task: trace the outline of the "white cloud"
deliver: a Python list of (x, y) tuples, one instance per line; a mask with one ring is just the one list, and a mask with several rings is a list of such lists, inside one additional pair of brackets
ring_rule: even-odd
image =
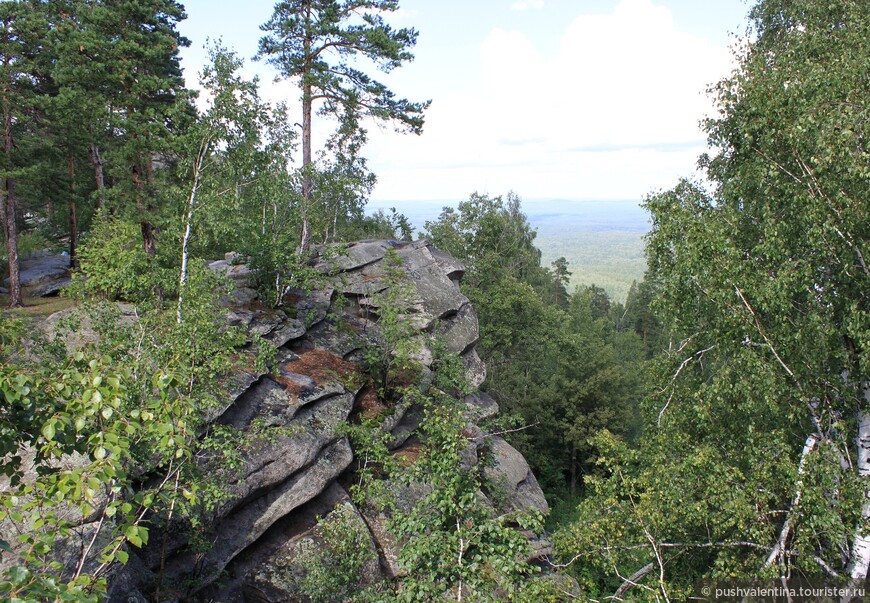
[[(364, 151), (379, 179), (374, 199), (464, 198), (475, 189), (499, 193), (513, 188), (523, 197), (596, 198), (638, 198), (653, 189), (671, 187), (679, 176), (689, 175), (705, 142), (697, 123), (712, 107), (703, 90), (728, 72), (731, 54), (702, 38), (678, 29), (665, 0), (623, 0), (607, 13), (578, 15), (581, 10), (612, 5), (608, 2), (547, 3), (554, 13), (573, 3), (577, 17), (557, 21), (544, 14), (507, 16), (505, 22), (530, 24), (489, 29), (483, 38), (476, 38), (478, 30), (454, 15), (446, 28), (419, 22), (425, 11), (412, 6), (390, 15), (390, 23), (420, 27), (422, 31), (416, 61), (383, 78), (398, 96), (434, 99), (422, 137), (395, 135), (390, 127), (366, 123), (372, 139)], [(260, 73), (264, 98), (289, 101), (294, 123), (299, 120), (299, 89), (291, 82), (273, 83), (274, 70), (263, 63), (248, 63), (246, 73)], [(518, 10), (540, 8), (546, 0), (511, 0), (502, 4)], [(185, 65), (204, 63), (204, 52), (185, 48)], [(317, 118), (315, 138), (321, 141), (331, 132), (331, 122)], [(238, 50), (245, 59), (256, 53), (256, 35)], [(190, 29), (185, 35), (201, 41), (205, 33)], [(214, 4), (200, 2), (199, 13), (208, 14)], [(256, 24), (268, 17), (268, 6), (262, 15), (249, 15)], [(469, 16), (482, 9), (470, 4)], [(194, 86), (195, 74), (190, 72), (189, 83)]]
[(514, 11), (523, 11), (531, 9), (537, 10), (543, 8), (544, 4), (544, 0), (519, 0), (512, 3), (510, 9)]
[(709, 108), (709, 102), (702, 90), (726, 71), (727, 53), (707, 44), (704, 40), (676, 30), (669, 9), (655, 6), (650, 0), (623, 0), (611, 15), (580, 16), (565, 28), (557, 55), (545, 60), (538, 55), (528, 38), (521, 33), (494, 30), (482, 46), (484, 95), (496, 109), (487, 114), (494, 129), (509, 127), (530, 134), (545, 134), (554, 150), (605, 145), (626, 146), (684, 142), (700, 138), (697, 122)]
[(400, 7), (393, 11), (383, 11), (383, 15), (388, 22), (395, 26), (403, 27), (408, 26), (416, 26), (418, 11), (409, 9), (402, 7)]
[(691, 175), (697, 155), (706, 147), (698, 122), (713, 110), (704, 90), (727, 73), (730, 55), (725, 48), (714, 47), (704, 39), (677, 30), (670, 10), (649, 0), (622, 0), (612, 13), (579, 16), (563, 28), (557, 50), (548, 57), (527, 33), (495, 28), (480, 45), (479, 87), (440, 95), (436, 90), (423, 136), (373, 144), (372, 166), (380, 176), (375, 199), (408, 198), (410, 190), (416, 198), (461, 198), (476, 189), (502, 192), (511, 189), (526, 197), (595, 198), (640, 198), (651, 190), (673, 186), (678, 177)]

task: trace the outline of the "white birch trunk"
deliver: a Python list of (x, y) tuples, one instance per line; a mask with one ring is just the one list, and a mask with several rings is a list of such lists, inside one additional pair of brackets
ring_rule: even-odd
[[(853, 584), (863, 584), (866, 580), (870, 563), (870, 534), (864, 531), (861, 524), (865, 523), (870, 517), (870, 493), (865, 487), (865, 500), (862, 510), (862, 522), (856, 528), (853, 540), (851, 557), (849, 567), (849, 574)], [(857, 466), (859, 477), (867, 479), (870, 475), (870, 413), (866, 408), (859, 411), (858, 416), (858, 430), (856, 439), (857, 455)], [(863, 381), (861, 385), (865, 405), (870, 404), (870, 382)]]
[(182, 245), (182, 254), (180, 271), (178, 300), (176, 316), (178, 325), (183, 323), (183, 298), (186, 285), (188, 264), (189, 260), (189, 243), (191, 235), (191, 227), (193, 216), (193, 207), (191, 203), (188, 210)]
[(795, 493), (790, 506), (788, 514), (782, 527), (776, 544), (771, 551), (762, 568), (763, 570), (771, 566), (777, 559), (781, 559), (785, 554), (787, 545), (787, 541), (791, 530), (791, 519), (792, 515), (799, 507), (802, 497), (802, 480), (808, 458), (818, 442), (820, 437), (816, 434), (810, 434), (806, 439), (799, 463), (797, 475), (798, 479), (795, 485)]
[(183, 320), (183, 298), (186, 285), (189, 260), (189, 243), (192, 231), (192, 224), (195, 208), (196, 198), (201, 177), (203, 164), (209, 148), (209, 143), (206, 139), (201, 145), (193, 167), (193, 181), (187, 207), (185, 230), (182, 243), (182, 252), (179, 282), (178, 302), (176, 314), (177, 324), (182, 324)]

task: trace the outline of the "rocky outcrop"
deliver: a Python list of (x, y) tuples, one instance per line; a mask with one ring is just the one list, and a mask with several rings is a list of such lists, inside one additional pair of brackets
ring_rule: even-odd
[[(325, 282), (316, 292), (288, 291), (282, 309), (268, 309), (258, 303), (256, 291), (249, 286), (250, 271), (231, 256), (210, 266), (235, 281), (236, 291), (225, 299), (227, 322), (268, 340), (279, 349), (278, 360), (269, 375), (243, 369), (220, 380), (218, 396), (223, 402), (208, 415), (213, 423), (232, 427), (246, 437), (239, 451), (241, 461), (234, 469), (223, 468), (221, 457), (201, 458), (201, 469), (224, 485), (226, 493), (203, 537), (211, 544), (204, 549), (193, 546), (190, 529), (180, 524), (153, 536), (144, 550), (131, 550), (131, 562), (111, 579), (111, 601), (146, 601), (158, 572), (162, 572), (162, 592), (175, 592), (179, 601), (253, 601), (267, 603), (301, 600), (298, 590), (306, 555), (321, 542), (316, 519), (340, 512), (376, 554), (365, 570), (365, 581), (400, 573), (396, 560), (399, 544), (390, 535), (384, 518), (375, 509), (355, 507), (345, 489), (354, 453), (341, 427), (356, 415), (375, 412), (379, 403), (358, 366), (369, 336), (378, 332), (378, 318), (389, 281), (385, 256), (390, 248), (401, 258), (407, 286), (402, 308), (417, 333), (438, 335), (447, 349), (461, 356), (468, 378), (476, 389), (484, 380), (486, 371), (474, 348), (480, 336), (475, 311), (458, 286), (464, 267), (426, 242), (363, 241), (349, 246), (341, 256), (315, 263)], [(469, 445), (465, 464), (482, 464), (490, 491), (480, 493), (499, 513), (521, 510), (546, 510), (547, 504), (524, 458), (503, 439), (485, 434), (475, 424), (498, 413), (497, 403), (483, 392), (466, 397)], [(420, 444), (415, 435), (421, 410), (401, 400), (380, 427), (391, 435), (390, 448), (407, 451)], [(434, 355), (424, 346), (416, 356), (425, 374)], [(538, 555), (547, 553), (547, 542), (534, 544)], [(399, 497), (415, 497), (413, 489), (394, 492)]]
[[(35, 297), (54, 295), (71, 283), (70, 272), (70, 256), (66, 254), (54, 254), (48, 250), (33, 253), (21, 261), (19, 268), (19, 277), (21, 286), (27, 289), (29, 295)], [(4, 286), (9, 287), (9, 278), (7, 276), (3, 281)]]

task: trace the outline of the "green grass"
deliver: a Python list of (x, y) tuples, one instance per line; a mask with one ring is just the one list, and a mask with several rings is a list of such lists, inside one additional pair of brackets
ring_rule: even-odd
[(72, 307), (76, 304), (75, 300), (60, 296), (50, 297), (30, 297), (25, 294), (23, 298), (24, 307), (9, 309), (9, 298), (8, 294), (0, 294), (0, 315), (11, 317), (23, 318), (27, 317), (32, 318), (43, 318), (61, 310)]

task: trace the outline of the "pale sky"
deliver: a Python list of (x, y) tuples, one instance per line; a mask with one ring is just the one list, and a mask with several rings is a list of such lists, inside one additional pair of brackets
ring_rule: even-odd
[[(378, 179), (372, 201), (462, 200), (472, 192), (499, 194), (512, 190), (526, 199), (642, 199), (648, 192), (673, 187), (681, 176), (693, 176), (698, 155), (706, 150), (705, 138), (697, 123), (714, 109), (704, 90), (729, 72), (732, 60), (729, 48), (745, 30), (746, 0), (402, 0), (400, 11), (389, 19), (396, 26), (412, 26), (420, 31), (414, 61), (388, 74), (372, 73), (402, 98), (432, 101), (422, 136), (395, 134), (391, 127), (367, 123), (371, 139), (364, 152)], [(182, 0), (189, 16), (179, 29), (193, 44), (181, 54), (189, 86), (196, 87), (196, 75), (205, 60), (205, 38), (220, 38), (247, 61), (248, 74), (259, 73), (265, 97), (298, 104), (299, 90), (288, 82), (273, 84), (275, 72), (265, 64), (252, 62), (260, 35), (259, 25), (269, 18), (275, 4), (268, 0)]]

